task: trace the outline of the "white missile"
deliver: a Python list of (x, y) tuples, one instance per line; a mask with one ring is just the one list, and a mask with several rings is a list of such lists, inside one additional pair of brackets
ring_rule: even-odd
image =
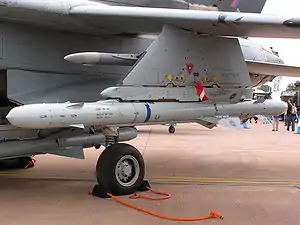
[(68, 55), (64, 57), (65, 60), (73, 63), (85, 65), (95, 65), (99, 64), (106, 65), (114, 65), (127, 66), (131, 66), (137, 61), (138, 57), (137, 55), (133, 54), (119, 54), (111, 53), (91, 52), (84, 52), (80, 53), (76, 53)]
[(259, 114), (264, 115), (278, 115), (284, 112), (287, 106), (285, 102), (274, 100), (267, 100), (262, 103), (256, 103), (253, 101), (243, 102), (235, 104), (206, 104), (199, 102), (190, 103), (168, 102), (157, 102), (153, 103), (141, 102), (137, 103), (129, 102), (120, 102), (116, 100), (108, 100), (92, 103), (67, 103), (45, 104), (33, 104), (16, 107), (11, 110), (6, 117), (9, 122), (16, 127), (32, 129), (39, 129), (72, 127), (84, 128), (84, 126), (115, 126), (130, 126), (148, 124), (158, 124), (178, 122), (194, 122), (208, 118), (217, 117), (222, 115), (242, 118)]

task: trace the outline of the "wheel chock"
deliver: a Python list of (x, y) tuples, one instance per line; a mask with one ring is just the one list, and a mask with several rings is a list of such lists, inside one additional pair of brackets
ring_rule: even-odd
[(146, 180), (145, 179), (142, 183), (141, 187), (138, 189), (138, 191), (143, 192), (150, 190), (148, 189), (151, 188), (149, 182)]
[(93, 189), (93, 190), (89, 192), (89, 194), (95, 196), (95, 197), (104, 198), (109, 198), (111, 197), (107, 195), (107, 191), (101, 186), (102, 185), (96, 184)]
[[(111, 191), (105, 190), (106, 189), (99, 184), (96, 184), (93, 189), (93, 190), (88, 193), (96, 197), (103, 198), (111, 198), (108, 194), (108, 193), (113, 195), (116, 196), (124, 196), (124, 194), (120, 193), (112, 193)], [(144, 180), (142, 183), (140, 188), (135, 191), (143, 192), (148, 191), (150, 187), (150, 185), (148, 181)], [(126, 195), (130, 195), (135, 193), (134, 192), (126, 194)]]

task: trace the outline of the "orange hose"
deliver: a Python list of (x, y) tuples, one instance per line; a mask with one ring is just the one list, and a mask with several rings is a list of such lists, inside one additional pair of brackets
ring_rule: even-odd
[[(216, 212), (212, 212), (208, 215), (203, 217), (189, 218), (172, 217), (168, 216), (160, 215), (154, 212), (144, 209), (138, 207), (123, 201), (120, 199), (109, 193), (105, 193), (109, 196), (114, 200), (119, 203), (131, 208), (136, 209), (134, 210), (140, 211), (153, 216), (163, 219), (175, 221), (197, 221), (204, 220), (208, 219), (215, 218), (223, 219), (223, 216), (220, 215)], [(166, 196), (169, 197), (169, 196), (171, 195)], [(154, 190), (153, 192), (155, 192)], [(160, 191), (159, 193), (161, 193)], [(163, 194), (165, 194), (164, 192)], [(146, 199), (148, 199), (147, 197)], [(153, 200), (152, 198), (151, 200)], [(156, 198), (155, 200), (157, 200)]]
[(136, 193), (128, 198), (132, 199), (136, 199), (140, 198), (150, 200), (166, 200), (171, 198), (172, 197), (171, 194), (166, 193), (162, 192), (156, 191), (153, 190), (148, 187), (146, 187), (150, 192), (154, 194), (162, 195), (165, 197), (154, 198), (146, 196), (140, 195), (137, 193)]

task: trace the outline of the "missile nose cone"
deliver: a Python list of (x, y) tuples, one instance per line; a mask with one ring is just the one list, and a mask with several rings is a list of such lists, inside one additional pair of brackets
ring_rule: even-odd
[(287, 109), (288, 108), (288, 104), (285, 102), (280, 100), (280, 103), (277, 105), (279, 105), (278, 109), (279, 107), (280, 113), (284, 113)]
[(14, 126), (19, 128), (32, 129), (38, 129), (37, 126), (41, 121), (40, 122), (40, 117), (41, 115), (45, 115), (46, 111), (41, 106), (41, 104), (33, 104), (31, 105), (24, 105), (16, 107), (10, 110), (8, 114), (7, 113), (6, 118), (10, 124)]
[(108, 88), (107, 88), (100, 93), (101, 96), (105, 98), (112, 98), (116, 95), (118, 90), (120, 89), (115, 87), (110, 87)]
[(100, 58), (100, 54), (96, 52), (85, 52), (81, 53), (76, 53), (70, 54), (64, 57), (64, 61), (65, 59), (66, 61), (78, 64), (86, 65), (86, 66), (98, 63)]
[(73, 53), (75, 54), (70, 54), (64, 57), (64, 61), (65, 60), (69, 62), (76, 63), (81, 63), (77, 61), (80, 61), (77, 59), (81, 57), (80, 56), (79, 54), (81, 53)]
[(16, 119), (17, 121), (18, 115), (18, 111), (17, 113), (18, 109), (17, 108), (13, 108), (13, 110), (12, 108), (6, 116), (6, 118), (12, 125), (16, 125), (15, 122)]
[(34, 113), (34, 110), (27, 106), (19, 106), (10, 110), (8, 114), (6, 115), (6, 119), (8, 120), (10, 124), (16, 127), (20, 127), (24, 128), (24, 125), (31, 122), (30, 119)]

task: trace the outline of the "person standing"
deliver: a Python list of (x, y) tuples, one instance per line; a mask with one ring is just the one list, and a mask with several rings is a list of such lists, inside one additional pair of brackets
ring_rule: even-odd
[(278, 131), (279, 120), (281, 116), (282, 115), (277, 115), (279, 116), (273, 116), (273, 130), (271, 131)]
[(289, 99), (288, 101), (287, 116), (287, 131), (289, 131), (291, 125), (292, 131), (295, 131), (295, 123), (297, 111), (297, 109), (295, 105), (292, 100), (293, 99)]

